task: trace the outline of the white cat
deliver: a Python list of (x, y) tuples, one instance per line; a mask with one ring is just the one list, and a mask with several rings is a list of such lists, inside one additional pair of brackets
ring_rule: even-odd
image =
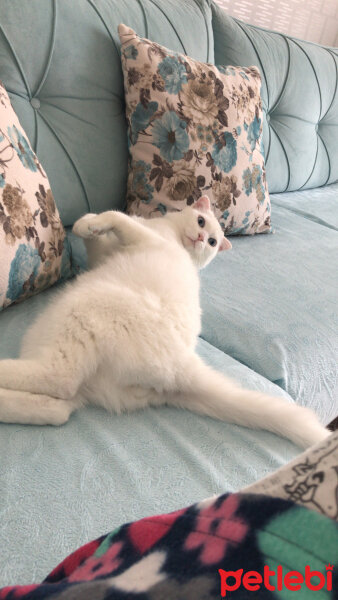
[(0, 422), (63, 425), (74, 410), (88, 403), (96, 404), (118, 413), (151, 405), (169, 404), (245, 426), (266, 429), (289, 438), (301, 446), (313, 445), (329, 434), (311, 411), (259, 392), (244, 390), (205, 364), (194, 351), (201, 324), (198, 269), (208, 264), (218, 252), (232, 247), (210, 209), (209, 199), (205, 196), (181, 212), (150, 220), (129, 217), (123, 213), (111, 211), (96, 215), (87, 215), (75, 223), (73, 232), (86, 239), (91, 269), (66, 286), (56, 297), (25, 335), (19, 360), (0, 360)]

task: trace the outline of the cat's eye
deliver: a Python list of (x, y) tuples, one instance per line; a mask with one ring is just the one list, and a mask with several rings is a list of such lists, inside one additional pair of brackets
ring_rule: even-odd
[(209, 245), (213, 247), (216, 246), (217, 242), (218, 241), (214, 238), (210, 237), (208, 240)]
[(198, 224), (202, 229), (205, 225), (205, 219), (201, 216), (199, 216), (198, 219)]

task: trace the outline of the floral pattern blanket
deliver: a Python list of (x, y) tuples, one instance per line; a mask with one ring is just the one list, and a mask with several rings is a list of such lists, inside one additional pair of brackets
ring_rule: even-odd
[(228, 597), (232, 599), (247, 600), (251, 598), (285, 600), (295, 597), (299, 599), (337, 599), (338, 527), (332, 519), (286, 500), (253, 494), (224, 494), (169, 514), (146, 518), (126, 525), (80, 548), (63, 561), (41, 584), (3, 588), (0, 592), (0, 600), (35, 600), (49, 598), (56, 600), (208, 600)]

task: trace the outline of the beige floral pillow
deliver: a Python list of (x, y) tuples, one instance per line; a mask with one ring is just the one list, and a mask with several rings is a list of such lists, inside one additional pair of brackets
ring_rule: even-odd
[(33, 151), (16, 115), (12, 107), (6, 90), (0, 81), (0, 310), (12, 303), (19, 301), (50, 286), (60, 278), (62, 266), (65, 272), (69, 266), (69, 255), (64, 247), (65, 233), (53, 197), (47, 176)]
[(261, 78), (257, 68), (219, 67), (199, 62), (181, 54), (176, 53), (146, 39), (140, 38), (128, 27), (120, 24), (119, 31), (122, 47), (122, 64), (124, 76), (130, 157), (128, 182), (127, 209), (129, 213), (147, 217), (158, 216), (168, 211), (179, 210), (198, 199), (202, 194), (207, 194), (226, 234), (251, 234), (270, 231), (270, 202), (266, 181), (262, 140), (262, 111), (260, 94)]

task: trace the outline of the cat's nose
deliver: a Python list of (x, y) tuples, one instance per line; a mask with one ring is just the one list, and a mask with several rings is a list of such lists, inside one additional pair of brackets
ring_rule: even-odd
[(205, 237), (205, 234), (201, 232), (198, 234), (198, 238), (197, 241), (204, 241)]

